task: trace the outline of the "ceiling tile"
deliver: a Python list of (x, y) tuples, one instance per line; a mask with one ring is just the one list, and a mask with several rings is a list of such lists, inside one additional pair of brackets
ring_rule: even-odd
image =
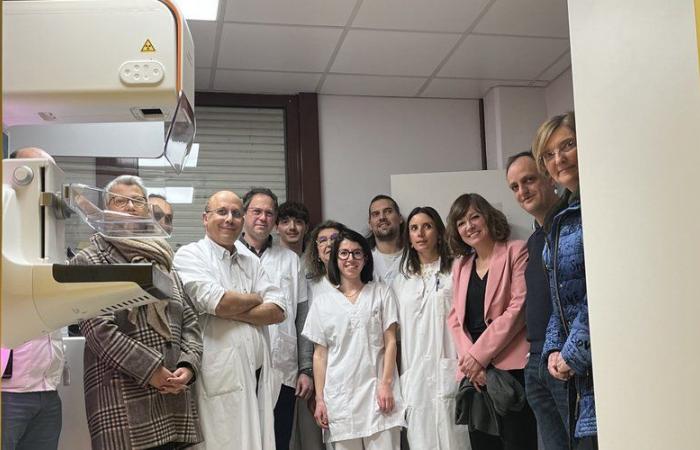
[(353, 23), (353, 27), (359, 27), (426, 31), (437, 31), (464, 32), (474, 21), (489, 0), (474, 0), (470, 1), (460, 0), (369, 0), (364, 1)]
[(279, 94), (296, 94), (300, 92), (314, 92), (322, 74), (291, 73), (277, 72), (246, 71), (228, 70), (217, 70), (214, 82), (214, 90), (221, 91), (240, 93)]
[(509, 81), (487, 80), (459, 79), (453, 79), (435, 78), (430, 83), (426, 89), (421, 95), (421, 97), (456, 98), (482, 98), (492, 87), (504, 85), (511, 86), (528, 86), (530, 81)]
[(438, 75), (442, 77), (461, 77), (487, 79), (533, 79), (552, 63), (568, 49), (568, 40), (495, 36), (469, 35), (463, 42), (443, 67)]
[(541, 74), (538, 78), (542, 80), (546, 80), (550, 81), (557, 77), (562, 73), (568, 68), (571, 67), (571, 59), (570, 52), (568, 52), (558, 60), (550, 67)]
[(196, 67), (210, 67), (213, 61), (213, 57), (216, 35), (216, 23), (208, 21), (188, 21), (188, 25), (190, 29), (193, 38), (195, 49), (195, 63)]
[(210, 90), (210, 81), (211, 69), (195, 69), (195, 90)]
[(321, 89), (321, 93), (326, 94), (349, 95), (386, 96), (409, 97), (414, 97), (425, 80), (425, 78), (393, 77), (385, 77), (358, 75), (339, 75), (329, 74), (326, 79)]
[(566, 0), (497, 0), (479, 22), (473, 31), (479, 33), (488, 33), (518, 35), (556, 37), (569, 38), (567, 5)]
[(461, 36), (455, 34), (439, 34), (385, 31), (351, 30), (347, 35), (331, 69), (332, 72), (389, 75), (429, 76)]
[(320, 72), (324, 71), (341, 33), (342, 29), (239, 24), (224, 24), (222, 33), (218, 64), (219, 68), (242, 69), (281, 70), (309, 72)]
[(353, 10), (356, 0), (266, 0), (228, 0), (226, 6), (225, 21), (296, 24), (303, 25), (318, 25), (345, 26)]

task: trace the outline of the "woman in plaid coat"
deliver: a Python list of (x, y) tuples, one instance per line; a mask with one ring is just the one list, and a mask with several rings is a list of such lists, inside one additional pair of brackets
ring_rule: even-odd
[[(202, 337), (196, 316), (191, 308), (176, 274), (172, 269), (172, 251), (168, 243), (161, 239), (113, 239), (96, 233), (91, 239), (91, 245), (79, 253), (70, 263), (80, 265), (151, 262), (170, 275), (172, 283), (172, 293), (169, 299), (144, 306), (102, 315), (82, 322), (79, 327), (86, 339), (84, 362), (84, 384), (87, 418), (93, 450), (152, 449), (175, 449), (184, 448), (201, 441), (199, 421), (190, 386), (197, 377), (202, 354)], [(143, 186), (137, 177), (121, 176), (107, 186), (107, 208), (136, 215), (148, 215), (148, 206)]]

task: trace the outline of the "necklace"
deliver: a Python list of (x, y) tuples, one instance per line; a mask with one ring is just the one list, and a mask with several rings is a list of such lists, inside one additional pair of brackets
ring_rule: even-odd
[(362, 287), (355, 289), (354, 291), (344, 292), (338, 287), (339, 290), (348, 298), (352, 298), (356, 296), (362, 289)]

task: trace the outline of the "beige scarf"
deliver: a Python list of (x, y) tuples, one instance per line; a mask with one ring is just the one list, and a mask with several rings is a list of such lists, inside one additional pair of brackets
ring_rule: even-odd
[[(110, 238), (102, 236), (107, 242), (113, 246), (131, 263), (148, 263), (153, 262), (168, 274), (172, 268), (173, 252), (169, 244), (163, 239), (140, 239), (118, 238)], [(160, 335), (167, 340), (171, 339), (172, 335), (166, 311), (168, 300), (161, 300), (147, 305), (146, 304), (147, 323)], [(137, 308), (128, 309), (128, 319), (132, 324), (136, 325), (137, 319)]]

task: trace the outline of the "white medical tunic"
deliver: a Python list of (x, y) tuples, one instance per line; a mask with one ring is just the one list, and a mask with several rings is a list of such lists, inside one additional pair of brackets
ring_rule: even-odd
[(324, 293), (329, 291), (333, 292), (337, 291), (335, 287), (331, 284), (325, 275), (317, 280), (307, 280), (307, 295), (308, 301), (313, 302), (313, 299), (318, 297)]
[(374, 281), (381, 281), (390, 286), (394, 279), (400, 272), (400, 262), (402, 254), (402, 251), (391, 254), (386, 254), (381, 252), (375, 247), (372, 251), (374, 270), (373, 277), (374, 275)]
[[(235, 291), (245, 293), (259, 293), (265, 303), (274, 303), (284, 311), (286, 304), (280, 290), (273, 285), (257, 259), (237, 252), (231, 253), (207, 237), (199, 241), (182, 247), (175, 256), (174, 265), (198, 313), (203, 334), (204, 348), (199, 379), (195, 383), (200, 420), (205, 441), (196, 448), (212, 450), (228, 449), (275, 450), (273, 408), (276, 403), (280, 385), (272, 370), (267, 327), (217, 317), (214, 312), (225, 291)], [(260, 368), (259, 383), (256, 379), (256, 372)]]
[(401, 385), (403, 398), (406, 406), (407, 436), (411, 449), (470, 449), (467, 425), (455, 425), (455, 397), (458, 387), (455, 375), (457, 371), (457, 353), (446, 325), (446, 318), (452, 304), (452, 282), (451, 273), (439, 273), (440, 260), (436, 262), (422, 266), (422, 274), (407, 277), (399, 273), (392, 285), (398, 301), (399, 319), (401, 342)]
[(280, 378), (280, 383), (295, 389), (298, 372), (298, 360), (296, 318), (298, 304), (307, 301), (307, 290), (305, 277), (297, 254), (290, 250), (275, 243), (267, 248), (259, 258), (241, 242), (237, 240), (236, 245), (238, 252), (258, 259), (271, 280), (283, 293), (287, 315), (283, 322), (268, 326), (271, 346), (272, 363)]
[(361, 291), (354, 305), (339, 290), (325, 290), (318, 296), (314, 297), (304, 328), (303, 335), (315, 343), (328, 348), (325, 384), (323, 394), (329, 418), (329, 435), (327, 440), (331, 442), (365, 437), (394, 427), (405, 426), (403, 405), (397, 373), (394, 374), (393, 392), (396, 405), (392, 413), (386, 414), (380, 412), (376, 397), (378, 381), (382, 378), (384, 359), (384, 346), (383, 333), (398, 320), (396, 300), (392, 291), (384, 283), (369, 282)]

